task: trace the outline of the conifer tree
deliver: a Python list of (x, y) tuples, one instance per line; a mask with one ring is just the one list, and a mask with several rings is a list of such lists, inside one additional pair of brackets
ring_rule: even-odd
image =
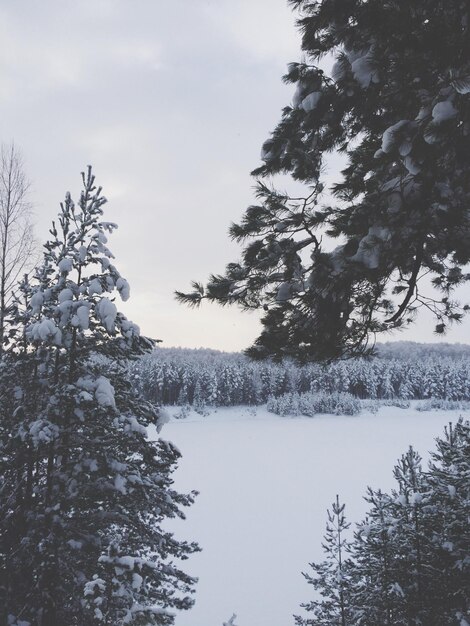
[(432, 455), (432, 461), (428, 477), (429, 491), (429, 512), (433, 550), (430, 566), (435, 575), (431, 590), (432, 595), (430, 604), (434, 613), (440, 621), (435, 622), (445, 626), (455, 624), (466, 626), (470, 623), (470, 528), (468, 522), (470, 518), (470, 423), (460, 419), (455, 426), (449, 425), (445, 430), (444, 437), (437, 438), (437, 449)]
[[(192, 294), (177, 293), (179, 300), (196, 306), (204, 299), (264, 311), (263, 331), (248, 352), (253, 358), (294, 356), (301, 359), (324, 360), (368, 352), (368, 341), (377, 334), (408, 324), (420, 306), (429, 309), (436, 318), (435, 332), (443, 333), (451, 322), (459, 321), (468, 307), (461, 307), (451, 296), (452, 289), (470, 278), (465, 266), (470, 260), (470, 225), (467, 208), (470, 197), (470, 48), (469, 43), (470, 11), (467, 0), (411, 0), (404, 2), (373, 0), (289, 0), (300, 13), (303, 62), (290, 64), (285, 81), (297, 85), (291, 104), (283, 109), (282, 118), (262, 148), (263, 165), (252, 172), (257, 178), (257, 203), (247, 209), (240, 223), (231, 225), (230, 236), (244, 246), (241, 261), (228, 264), (224, 274), (211, 276), (206, 287), (196, 282)], [(347, 164), (334, 185), (327, 189), (324, 173), (325, 157), (336, 151), (343, 154)], [(305, 194), (290, 195), (271, 186), (270, 177), (284, 173), (305, 184)], [(423, 290), (421, 278), (429, 276), (436, 290)], [(321, 61), (326, 55), (336, 59), (331, 71)], [(339, 242), (331, 251), (331, 240)]]
[[(468, 522), (470, 511), (470, 424), (461, 420), (454, 426), (450, 425), (442, 438), (437, 438), (437, 448), (427, 471), (422, 470), (420, 456), (411, 448), (400, 459), (393, 472), (398, 486), (389, 494), (368, 488), (366, 500), (370, 506), (365, 520), (359, 524), (347, 549), (348, 557), (344, 577), (332, 578), (331, 551), (327, 550), (328, 559), (323, 563), (314, 567), (316, 577), (308, 578), (321, 598), (303, 606), (313, 613), (310, 619), (295, 618), (298, 626), (343, 624), (338, 615), (338, 580), (345, 580), (344, 611), (347, 618), (345, 623), (355, 626), (463, 626), (470, 624), (470, 536)], [(334, 538), (334, 529), (329, 530)], [(329, 514), (330, 523), (334, 516)]]
[(429, 576), (429, 535), (432, 529), (422, 510), (427, 505), (427, 484), (421, 466), (421, 457), (411, 448), (402, 456), (394, 469), (394, 476), (399, 488), (392, 493), (389, 509), (389, 517), (394, 520), (393, 527), (395, 572), (393, 585), (401, 602), (401, 611), (403, 623), (432, 623), (432, 612), (425, 596), (429, 594), (431, 583)]
[(102, 219), (105, 200), (89, 167), (77, 206), (68, 193), (45, 246), (44, 260), (30, 281), (27, 277), (20, 286), (14, 322), (16, 330), (0, 371), (1, 416), (0, 425), (0, 524), (1, 624), (24, 626), (89, 625), (168, 625), (174, 623), (174, 610), (190, 608), (194, 580), (180, 569), (174, 559), (185, 559), (198, 545), (178, 540), (161, 525), (167, 517), (184, 517), (182, 508), (192, 503), (194, 494), (180, 494), (173, 489), (171, 476), (180, 455), (170, 442), (148, 440), (147, 427), (154, 423), (159, 427), (164, 419), (154, 407), (137, 395), (128, 377), (126, 364), (151, 348), (153, 342), (140, 335), (139, 328), (116, 309), (115, 296), (127, 301), (130, 287), (115, 266), (106, 239), (116, 226)]
[(379, 624), (386, 626), (391, 626), (395, 624), (395, 617), (400, 604), (400, 591), (395, 584), (395, 565), (394, 560), (396, 552), (394, 543), (393, 532), (394, 520), (389, 514), (390, 496), (380, 490), (375, 491), (368, 487), (365, 499), (370, 506), (366, 519), (357, 528), (351, 550), (354, 566), (355, 577), (353, 582), (352, 605), (357, 622), (366, 626), (375, 626)]
[(349, 544), (345, 535), (350, 525), (346, 520), (344, 513), (345, 505), (340, 503), (338, 495), (332, 506), (332, 510), (327, 512), (328, 520), (322, 546), (325, 554), (325, 560), (320, 563), (310, 563), (313, 573), (302, 573), (319, 598), (301, 605), (311, 616), (304, 618), (300, 616), (295, 616), (295, 622), (297, 626), (347, 626), (353, 623), (350, 609), (349, 592), (349, 570), (352, 562), (348, 559)]

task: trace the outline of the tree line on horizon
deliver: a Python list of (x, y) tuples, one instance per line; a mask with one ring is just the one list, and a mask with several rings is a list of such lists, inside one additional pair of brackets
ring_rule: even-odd
[[(421, 357), (423, 346), (418, 343), (415, 356), (411, 350), (406, 350), (406, 358), (399, 349), (395, 352), (387, 348), (386, 358), (359, 358), (335, 362), (327, 365), (313, 363), (302, 365), (290, 360), (279, 363), (268, 361), (253, 361), (241, 354), (216, 352), (211, 350), (193, 350), (174, 348), (158, 348), (130, 366), (130, 373), (144, 397), (158, 405), (189, 405), (200, 409), (209, 406), (262, 405), (273, 397), (310, 392), (335, 393), (347, 393), (359, 399), (383, 399), (422, 400), (431, 398), (454, 401), (470, 400), (470, 351), (464, 345), (455, 350), (455, 356), (441, 357), (438, 349), (430, 350), (428, 356)], [(402, 358), (397, 358), (396, 354), (402, 354)]]

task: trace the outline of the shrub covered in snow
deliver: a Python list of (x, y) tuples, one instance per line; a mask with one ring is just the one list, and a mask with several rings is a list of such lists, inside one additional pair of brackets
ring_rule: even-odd
[(470, 410), (470, 401), (464, 400), (451, 400), (439, 398), (432, 398), (427, 400), (416, 405), (416, 410), (421, 411), (444, 410)]
[(272, 397), (268, 399), (267, 408), (270, 412), (280, 415), (302, 415), (312, 417), (317, 414), (355, 415), (361, 412), (361, 402), (350, 394), (342, 392), (327, 393), (321, 392), (308, 392), (300, 394), (290, 393), (277, 397)]

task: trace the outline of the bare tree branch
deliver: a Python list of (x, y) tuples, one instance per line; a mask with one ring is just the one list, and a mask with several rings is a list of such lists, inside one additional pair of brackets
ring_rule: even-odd
[(3, 351), (6, 328), (6, 319), (8, 307), (11, 301), (12, 290), (19, 276), (34, 265), (34, 255), (36, 248), (36, 244), (33, 233), (32, 218), (32, 206), (29, 199), (30, 183), (25, 174), (23, 158), (15, 144), (1, 144), (0, 155), (0, 355)]

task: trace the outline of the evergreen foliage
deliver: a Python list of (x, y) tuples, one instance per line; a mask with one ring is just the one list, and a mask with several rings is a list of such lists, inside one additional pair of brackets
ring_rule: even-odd
[[(468, 626), (470, 622), (470, 537), (468, 522), (470, 511), (470, 423), (461, 419), (455, 426), (449, 425), (443, 436), (437, 439), (437, 448), (427, 470), (422, 469), (420, 457), (411, 447), (394, 468), (396, 487), (390, 494), (369, 488), (366, 497), (369, 509), (366, 519), (358, 525), (352, 539), (341, 536), (346, 554), (340, 576), (332, 575), (338, 566), (338, 528), (348, 530), (335, 510), (329, 516), (324, 562), (313, 565), (313, 574), (306, 577), (321, 597), (303, 605), (309, 616), (295, 618), (298, 625), (331, 624), (354, 626), (419, 626)], [(344, 609), (340, 617), (338, 612), (340, 584), (344, 585)]]
[(297, 626), (330, 626), (334, 624), (345, 626), (350, 623), (349, 598), (351, 591), (348, 576), (348, 571), (351, 566), (347, 556), (348, 544), (345, 534), (350, 526), (346, 521), (344, 511), (345, 505), (340, 503), (338, 495), (332, 506), (332, 510), (327, 512), (328, 518), (324, 540), (322, 544), (326, 559), (320, 563), (310, 563), (313, 573), (304, 573), (303, 575), (320, 598), (301, 605), (311, 616), (305, 620), (300, 616), (295, 616), (295, 622)]
[[(297, 86), (291, 105), (284, 107), (281, 120), (261, 149), (264, 164), (253, 172), (258, 179), (256, 204), (248, 208), (240, 223), (231, 225), (230, 236), (244, 246), (241, 261), (228, 264), (224, 275), (212, 275), (206, 287), (194, 282), (191, 294), (177, 293), (179, 300), (196, 306), (204, 299), (264, 311), (263, 330), (247, 354), (255, 358), (292, 356), (301, 360), (326, 360), (367, 353), (374, 335), (410, 324), (420, 306), (429, 309), (436, 318), (435, 333), (443, 333), (451, 322), (459, 322), (467, 309), (451, 298), (452, 289), (470, 279), (465, 267), (470, 260), (470, 225), (467, 208), (470, 196), (470, 79), (469, 6), (465, 0), (408, 1), (356, 0), (290, 0), (300, 14), (303, 62), (290, 64), (285, 80)], [(303, 197), (294, 197), (271, 186), (268, 178), (283, 173), (307, 185)], [(335, 152), (343, 154), (346, 165), (336, 183), (329, 188), (324, 173), (325, 157)], [(320, 62), (326, 55), (335, 59), (331, 70)], [(435, 289), (422, 289), (424, 275), (430, 279)], [(331, 251), (331, 241), (338, 240), (338, 246)]]
[[(192, 405), (203, 414), (210, 406), (260, 405), (282, 396), (297, 398), (298, 394), (313, 393), (324, 397), (326, 403), (331, 394), (349, 394), (354, 397), (349, 404), (354, 405), (354, 398), (370, 398), (396, 402), (400, 399), (405, 407), (409, 399), (429, 400), (435, 408), (463, 408), (462, 402), (470, 400), (470, 354), (458, 352), (456, 356), (440, 356), (439, 349), (423, 354), (425, 350), (403, 350), (401, 359), (399, 353), (387, 350), (385, 358), (351, 359), (324, 365), (313, 363), (301, 365), (286, 359), (283, 363), (268, 361), (253, 361), (243, 355), (202, 350), (167, 349), (159, 347), (130, 366), (130, 376), (145, 398), (159, 405)], [(426, 410), (428, 405), (421, 405), (421, 409)]]
[(191, 608), (194, 580), (180, 569), (178, 561), (198, 549), (196, 544), (178, 540), (164, 528), (165, 519), (183, 515), (182, 508), (191, 504), (195, 493), (181, 494), (173, 489), (171, 476), (180, 455), (171, 442), (149, 440), (146, 428), (163, 420), (156, 408), (137, 394), (128, 376), (127, 363), (151, 349), (153, 343), (140, 335), (139, 328), (118, 311), (114, 300), (117, 292), (124, 301), (129, 297), (129, 285), (113, 264), (113, 256), (107, 246), (107, 236), (116, 225), (102, 220), (104, 199), (89, 167), (77, 206), (67, 194), (45, 247), (44, 259), (31, 281), (27, 277), (20, 285), (9, 348), (0, 366), (0, 623), (15, 626), (85, 626), (94, 624), (123, 625), (169, 625), (174, 623), (174, 610)]
[(301, 394), (288, 393), (278, 397), (272, 397), (268, 399), (267, 406), (267, 410), (278, 415), (289, 415), (294, 416), (301, 415), (313, 417), (318, 414), (352, 415), (359, 414), (362, 408), (361, 403), (358, 399), (347, 393), (341, 392), (326, 393), (322, 392), (308, 392)]

